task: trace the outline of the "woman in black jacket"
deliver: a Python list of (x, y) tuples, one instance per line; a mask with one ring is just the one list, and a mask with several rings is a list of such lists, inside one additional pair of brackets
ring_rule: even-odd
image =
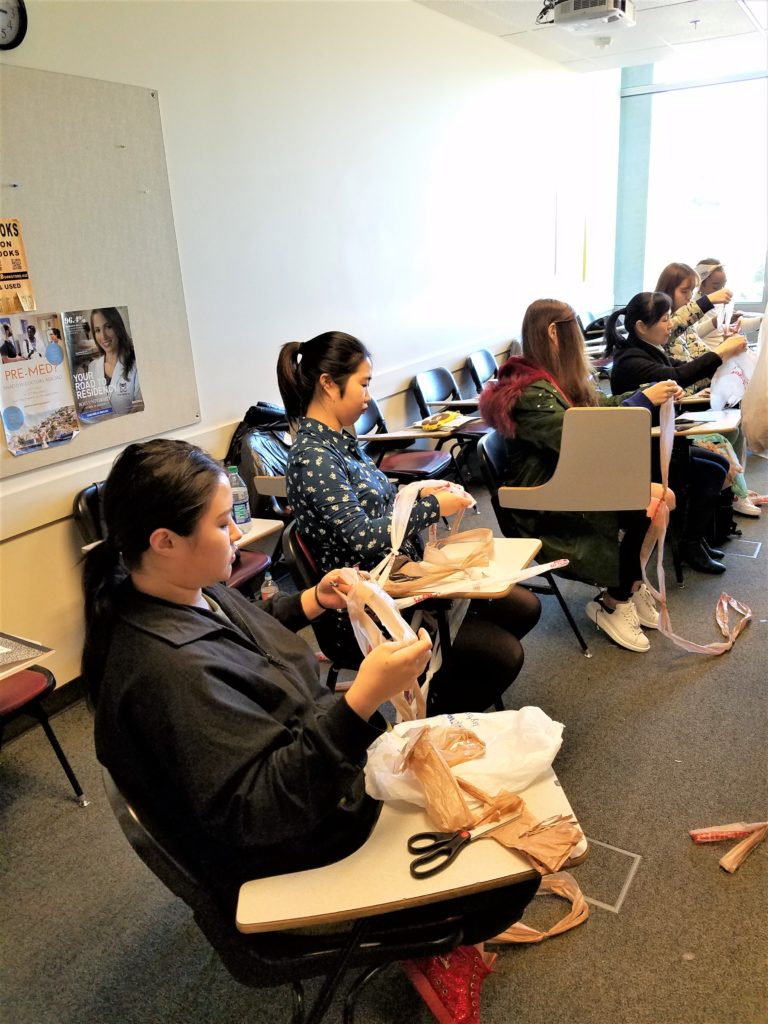
[(232, 518), (232, 492), (222, 465), (200, 449), (178, 440), (158, 439), (128, 446), (116, 459), (103, 493), (107, 539), (87, 554), (84, 575), (86, 622), (83, 673), (95, 711), (96, 754), (122, 787), (176, 833), (215, 891), (228, 898), (249, 878), (320, 865), (347, 855), (364, 841), (377, 815), (377, 804), (365, 795), (362, 772), (367, 748), (384, 728), (376, 708), (391, 696), (412, 685), (429, 660), (431, 644), (425, 632), (411, 645), (384, 643), (366, 657), (349, 691), (339, 699), (320, 684), (317, 657), (295, 632), (330, 609), (344, 606), (338, 570), (327, 574), (315, 588), (255, 605), (218, 582), (229, 576), (239, 530)]
[[(651, 382), (670, 379), (685, 387), (703, 378), (709, 378), (724, 360), (744, 350), (747, 340), (737, 335), (727, 338), (715, 349), (686, 362), (671, 358), (663, 349), (672, 331), (671, 298), (663, 292), (644, 292), (634, 296), (626, 307), (612, 312), (606, 327), (606, 356), (613, 356), (611, 387), (615, 394), (639, 388)], [(715, 574), (725, 572), (722, 549), (711, 547), (707, 535), (729, 468), (728, 461), (710, 450), (693, 446), (685, 438), (677, 450), (685, 455), (683, 473), (673, 461), (670, 484), (678, 495), (688, 493), (681, 555), (690, 566), (705, 573)], [(617, 323), (623, 315), (626, 337), (619, 333)]]

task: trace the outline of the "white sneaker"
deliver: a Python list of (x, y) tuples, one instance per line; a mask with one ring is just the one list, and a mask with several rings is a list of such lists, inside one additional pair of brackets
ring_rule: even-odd
[(744, 498), (740, 497), (735, 497), (733, 503), (733, 508), (734, 512), (744, 515), (758, 517), (761, 515), (761, 508), (753, 503), (749, 497)]
[(631, 600), (635, 607), (637, 617), (641, 626), (648, 628), (657, 629), (659, 621), (659, 613), (654, 600), (646, 584), (642, 583), (637, 591), (632, 594)]
[(637, 652), (644, 652), (649, 649), (650, 643), (640, 627), (634, 603), (630, 600), (618, 604), (612, 612), (604, 606), (597, 600), (588, 602), (586, 609), (587, 616), (602, 630), (618, 644), (626, 649)]

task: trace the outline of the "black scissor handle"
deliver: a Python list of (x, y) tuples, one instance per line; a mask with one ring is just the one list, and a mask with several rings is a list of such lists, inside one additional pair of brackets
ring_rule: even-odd
[(426, 853), (451, 841), (458, 834), (455, 832), (447, 833), (430, 831), (426, 831), (412, 835), (407, 842), (407, 848), (410, 853)]

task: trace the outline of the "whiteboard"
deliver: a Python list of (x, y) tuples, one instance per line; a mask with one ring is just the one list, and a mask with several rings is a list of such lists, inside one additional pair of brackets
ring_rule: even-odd
[(0, 69), (0, 131), (1, 159), (0, 217), (19, 218), (38, 311), (44, 313), (112, 306), (127, 306), (145, 410), (84, 425), (70, 443), (14, 457), (1, 442), (0, 479), (160, 434), (201, 420), (171, 203), (157, 91), (148, 89), (11, 66)]

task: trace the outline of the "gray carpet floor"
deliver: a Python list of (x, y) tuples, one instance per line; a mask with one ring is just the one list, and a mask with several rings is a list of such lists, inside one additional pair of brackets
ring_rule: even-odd
[[(684, 590), (670, 584), (669, 601), (674, 627), (684, 636), (704, 643), (718, 638), (713, 609), (722, 589), (751, 606), (754, 618), (732, 651), (718, 659), (685, 654), (654, 633), (650, 652), (641, 656), (619, 649), (587, 621), (583, 608), (593, 591), (567, 582), (563, 588), (592, 648), (593, 658), (584, 659), (555, 601), (545, 597), (542, 623), (526, 642), (526, 667), (507, 697), (508, 707), (536, 704), (567, 727), (555, 767), (592, 846), (587, 861), (573, 871), (594, 907), (585, 926), (542, 944), (503, 949), (483, 992), (482, 1018), (485, 1024), (598, 1024), (764, 1024), (768, 1021), (767, 922), (768, 843), (758, 848), (734, 876), (717, 867), (725, 845), (695, 846), (687, 836), (689, 828), (738, 820), (764, 820), (768, 815), (766, 664), (768, 609), (766, 581), (767, 510), (760, 520), (738, 517), (744, 537), (728, 544), (726, 575), (718, 578), (687, 571)], [(145, 868), (126, 843), (107, 806), (93, 752), (89, 715), (81, 702), (59, 714), (53, 724), (92, 802), (79, 809), (40, 729), (33, 729), (7, 744), (0, 755), (0, 1021), (9, 1024), (176, 1024), (226, 1024), (288, 1021), (291, 1003), (286, 988), (256, 992), (233, 982), (199, 934), (188, 911)], [(396, 967), (373, 984), (363, 996), (357, 1020), (372, 1024), (433, 1019)], [(525, 920), (542, 927), (558, 917), (562, 903), (542, 897), (530, 909)], [(757, 491), (768, 494), (768, 462), (752, 457), (747, 478)], [(482, 516), (467, 526), (493, 522), (486, 496), (481, 496)], [(338, 1005), (327, 1019), (340, 1020)]]

